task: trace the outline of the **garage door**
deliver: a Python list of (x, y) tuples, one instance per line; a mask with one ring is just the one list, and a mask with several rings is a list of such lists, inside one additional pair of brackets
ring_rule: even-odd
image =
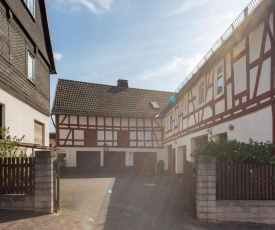
[(134, 172), (137, 173), (153, 173), (155, 169), (155, 164), (157, 160), (157, 153), (155, 152), (134, 152)]
[(87, 175), (88, 174), (98, 174), (101, 172), (100, 163), (100, 152), (94, 151), (78, 151), (77, 154), (77, 174)]
[(104, 153), (104, 172), (107, 174), (120, 174), (125, 173), (125, 152), (111, 152), (109, 151)]

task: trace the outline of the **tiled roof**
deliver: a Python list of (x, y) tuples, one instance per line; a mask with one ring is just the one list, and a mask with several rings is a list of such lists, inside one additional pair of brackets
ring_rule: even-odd
[[(75, 114), (79, 115), (102, 116), (125, 117), (155, 117), (169, 102), (169, 98), (175, 93), (168, 92), (130, 88), (127, 89), (115, 86), (81, 82), (77, 81), (59, 79), (57, 84), (56, 93), (52, 109), (52, 114)], [(150, 103), (152, 101), (157, 101), (160, 108), (155, 110)]]

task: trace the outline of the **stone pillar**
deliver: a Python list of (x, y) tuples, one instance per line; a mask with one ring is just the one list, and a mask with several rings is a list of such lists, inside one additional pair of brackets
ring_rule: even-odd
[(53, 213), (54, 208), (53, 205), (53, 162), (56, 158), (56, 153), (51, 151), (36, 151), (35, 154), (35, 208), (35, 212), (46, 213)]
[(201, 156), (197, 158), (197, 162), (196, 189), (196, 204), (197, 218), (201, 220), (216, 220), (216, 158), (208, 156)]

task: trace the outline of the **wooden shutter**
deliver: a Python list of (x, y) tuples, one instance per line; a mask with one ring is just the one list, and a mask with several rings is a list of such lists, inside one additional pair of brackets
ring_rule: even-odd
[(117, 132), (118, 134), (118, 147), (129, 147), (130, 145), (130, 132), (127, 130), (122, 130)]
[(44, 140), (43, 129), (43, 124), (36, 121), (34, 123), (34, 143), (37, 144), (43, 145), (44, 143), (43, 138)]
[(97, 145), (97, 130), (87, 129), (85, 130), (84, 131), (84, 143), (85, 147), (96, 147)]

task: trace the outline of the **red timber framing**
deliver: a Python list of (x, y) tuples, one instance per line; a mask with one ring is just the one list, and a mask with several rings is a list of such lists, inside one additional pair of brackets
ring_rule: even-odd
[[(235, 35), (221, 46), (219, 50), (213, 56), (184, 87), (178, 94), (176, 104), (172, 105), (165, 113), (165, 133), (164, 144), (179, 138), (214, 126), (246, 115), (267, 107), (271, 107), (273, 119), (273, 143), (275, 143), (275, 83), (274, 79), (275, 75), (275, 59), (274, 40), (275, 27), (274, 2), (269, 8), (265, 9), (265, 13), (257, 12), (249, 17), (242, 27), (235, 31)], [(223, 93), (216, 95), (215, 90), (217, 78), (216, 77), (216, 69), (222, 63), (223, 73)], [(205, 103), (198, 105), (198, 85), (204, 78), (204, 99)], [(171, 116), (174, 118), (172, 122), (172, 126), (167, 125)], [(178, 124), (174, 122), (177, 120), (176, 116), (178, 116)], [(267, 87), (266, 82), (269, 82)]]
[(163, 131), (160, 118), (131, 118), (109, 117), (97, 117), (73, 115), (56, 115), (56, 139), (58, 146), (69, 147), (100, 147), (135, 148), (162, 148), (163, 135)]

